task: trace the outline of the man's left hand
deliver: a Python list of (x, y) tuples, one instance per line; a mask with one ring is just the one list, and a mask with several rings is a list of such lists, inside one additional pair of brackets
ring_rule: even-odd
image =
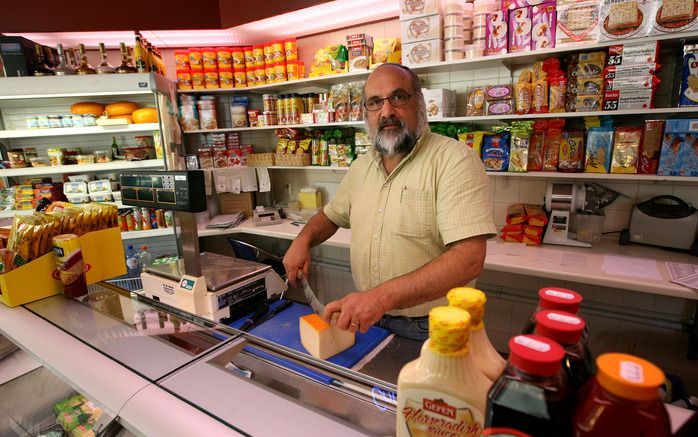
[(324, 320), (330, 321), (333, 313), (340, 313), (335, 325), (340, 329), (356, 332), (366, 333), (371, 326), (380, 320), (385, 313), (385, 310), (378, 299), (374, 290), (364, 291), (351, 293), (339, 300), (332, 301), (326, 305), (323, 315)]

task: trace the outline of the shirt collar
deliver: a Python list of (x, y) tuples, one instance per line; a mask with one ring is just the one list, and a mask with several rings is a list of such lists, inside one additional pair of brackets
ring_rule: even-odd
[[(391, 174), (395, 174), (408, 162), (418, 153), (422, 146), (432, 134), (427, 126), (425, 131), (418, 139), (415, 145), (409, 153), (403, 158), (399, 164)], [(381, 157), (380, 153), (373, 146), (370, 152), (372, 161), (381, 171), (384, 171), (382, 164)]]

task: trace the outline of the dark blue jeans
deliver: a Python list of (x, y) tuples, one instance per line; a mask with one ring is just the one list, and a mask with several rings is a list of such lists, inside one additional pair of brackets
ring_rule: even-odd
[(424, 341), (429, 338), (428, 321), (428, 316), (414, 317), (384, 315), (377, 325), (388, 330), (397, 335), (419, 341)]

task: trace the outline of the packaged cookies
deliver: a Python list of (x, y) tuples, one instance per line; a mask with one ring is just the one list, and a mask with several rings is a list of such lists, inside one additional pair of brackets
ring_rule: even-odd
[(600, 21), (599, 34), (599, 41), (622, 39), (647, 36), (650, 33), (652, 17), (655, 11), (655, 2), (652, 0), (601, 0), (599, 20)]
[(543, 171), (557, 171), (559, 162), (559, 155), (562, 138), (562, 130), (566, 122), (562, 119), (552, 119), (548, 121), (548, 129), (545, 136), (543, 162)]
[(485, 86), (477, 86), (473, 87), (467, 87), (466, 98), (467, 102), (466, 107), (466, 116), (480, 116), (484, 115), (485, 111)]
[(528, 121), (526, 122), (514, 122), (513, 121), (511, 131), (510, 157), (509, 162), (508, 171), (513, 172), (526, 172), (528, 168), (528, 157), (531, 131), (533, 122)]
[(486, 37), (485, 44), (485, 55), (504, 54), (508, 52), (508, 34), (509, 30), (508, 15), (508, 11), (495, 11), (487, 15), (487, 20), (485, 30)]
[(486, 134), (483, 139), (482, 158), (486, 171), (507, 171), (509, 160), (510, 134), (507, 132), (499, 132), (501, 133), (490, 134)]
[(510, 29), (509, 34), (509, 52), (511, 53), (531, 50), (531, 38), (532, 14), (531, 7), (523, 7), (509, 11), (509, 25)]
[(698, 45), (685, 45), (683, 48), (683, 62), (679, 103), (679, 107), (698, 106)]
[(597, 1), (591, 0), (592, 1), (571, 2), (559, 3), (557, 7), (557, 18), (556, 41), (557, 46), (574, 44), (595, 42), (597, 40), (599, 21), (599, 5)]
[(556, 2), (549, 2), (538, 5), (532, 7), (531, 12), (532, 17), (531, 21), (532, 25), (531, 34), (531, 50), (537, 50), (555, 47), (555, 41), (557, 21)]
[(662, 134), (664, 130), (664, 120), (646, 120), (644, 126), (643, 137), (639, 155), (638, 168), (638, 174), (656, 174), (658, 168), (661, 144), (662, 142)]
[(584, 171), (596, 173), (608, 173), (610, 169), (611, 157), (611, 153), (613, 142), (613, 137), (614, 133), (613, 128), (601, 127), (593, 127), (588, 130), (586, 149), (586, 154)]
[(562, 134), (562, 138), (560, 144), (558, 169), (562, 172), (580, 172), (583, 170), (584, 156), (584, 135), (583, 131), (572, 130), (574, 131), (564, 131)]
[(698, 26), (698, 16), (697, 11), (693, 2), (681, 0), (657, 0), (656, 13), (652, 14), (651, 20), (652, 22), (651, 34), (667, 34), (695, 30)]
[(544, 146), (546, 133), (548, 129), (548, 120), (537, 120), (534, 124), (529, 144), (528, 161), (527, 169), (530, 171), (539, 171), (543, 169)]
[(620, 127), (616, 129), (614, 141), (613, 152), (611, 167), (611, 173), (628, 173), (633, 174), (637, 173), (637, 166), (640, 146), (642, 139), (643, 127)]

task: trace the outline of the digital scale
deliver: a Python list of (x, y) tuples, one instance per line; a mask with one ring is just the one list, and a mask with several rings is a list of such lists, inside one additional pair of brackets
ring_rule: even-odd
[(122, 201), (124, 205), (174, 210), (181, 231), (182, 257), (175, 262), (150, 266), (141, 276), (144, 292), (147, 297), (214, 321), (227, 322), (264, 305), (267, 298), (287, 290), (286, 284), (269, 265), (207, 252), (200, 253), (195, 213), (206, 211), (206, 202), (203, 171), (198, 170), (188, 171), (136, 171), (122, 174), (120, 178), (122, 189)]
[(283, 222), (279, 212), (278, 208), (267, 208), (259, 206), (253, 210), (253, 219), (255, 226), (264, 226), (278, 224)]

